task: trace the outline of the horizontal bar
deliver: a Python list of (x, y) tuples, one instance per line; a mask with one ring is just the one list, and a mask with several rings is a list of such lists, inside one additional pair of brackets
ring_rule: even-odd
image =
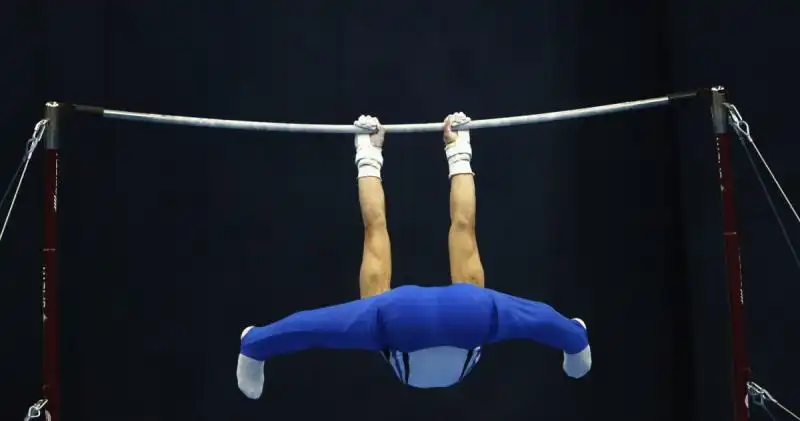
[[(367, 133), (367, 131), (350, 125), (305, 124), (295, 123), (242, 121), (134, 112), (100, 108), (91, 106), (75, 105), (74, 110), (100, 114), (105, 118), (166, 124), (261, 131), (345, 134)], [(458, 128), (469, 130), (541, 123), (553, 121), (574, 119), (668, 105), (672, 101), (694, 97), (699, 92), (686, 92), (641, 100), (568, 110), (529, 115), (478, 120), (473, 120)], [(395, 133), (435, 132), (443, 130), (443, 122), (435, 123), (393, 124), (384, 126), (387, 132)]]

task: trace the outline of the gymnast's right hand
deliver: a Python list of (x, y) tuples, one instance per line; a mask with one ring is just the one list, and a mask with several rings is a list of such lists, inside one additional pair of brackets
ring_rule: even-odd
[(353, 123), (356, 127), (367, 130), (371, 133), (367, 134), (357, 134), (355, 137), (356, 145), (356, 149), (369, 145), (376, 148), (382, 149), (385, 134), (385, 130), (381, 124), (378, 118), (368, 115), (362, 115)]
[(469, 130), (458, 131), (458, 126), (468, 123), (471, 119), (462, 112), (457, 112), (447, 116), (444, 122), (444, 129), (443, 136), (445, 145), (450, 145), (455, 144), (457, 140), (461, 139), (469, 141)]

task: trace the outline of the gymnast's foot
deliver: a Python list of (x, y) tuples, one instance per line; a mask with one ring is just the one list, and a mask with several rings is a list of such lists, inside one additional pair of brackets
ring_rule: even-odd
[[(585, 349), (575, 354), (570, 354), (564, 353), (563, 369), (568, 376), (575, 379), (583, 377), (590, 371), (592, 362), (590, 346), (588, 344)], [(581, 325), (586, 330), (586, 325), (583, 320), (576, 318), (573, 320)]]
[[(237, 380), (239, 389), (250, 399), (258, 399), (262, 394), (264, 382), (264, 362), (255, 360), (240, 353), (238, 357), (237, 374)], [(244, 338), (252, 327), (245, 328), (240, 338)]]

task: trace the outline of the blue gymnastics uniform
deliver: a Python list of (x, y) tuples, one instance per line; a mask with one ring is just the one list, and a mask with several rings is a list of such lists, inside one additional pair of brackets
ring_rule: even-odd
[(379, 295), (327, 307), (299, 312), (266, 326), (253, 328), (242, 337), (240, 353), (259, 362), (276, 356), (316, 348), (379, 351), (392, 366), (396, 375), (403, 383), (422, 388), (450, 386), (464, 378), (479, 360), (482, 346), (508, 340), (532, 340), (563, 351), (567, 354), (576, 354), (588, 348), (588, 339), (585, 327), (577, 321), (568, 319), (546, 304), (467, 284), (455, 284), (441, 287), (402, 286)]

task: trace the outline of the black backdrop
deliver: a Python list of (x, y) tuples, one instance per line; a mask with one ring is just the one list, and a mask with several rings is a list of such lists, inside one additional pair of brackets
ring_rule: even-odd
[[(248, 323), (267, 322), (298, 310), (355, 298), (361, 239), (351, 142), (347, 137), (223, 131), (75, 118), (65, 132), (61, 194), (63, 419), (309, 419), (328, 416), (355, 419), (583, 419), (597, 415), (629, 419), (731, 419), (728, 330), (718, 190), (710, 123), (704, 103), (667, 110), (652, 110), (580, 121), (475, 132), (474, 142), (479, 201), (479, 240), (490, 287), (548, 302), (589, 322), (595, 357), (593, 374), (578, 382), (563, 377), (557, 353), (524, 342), (493, 347), (468, 381), (454, 389), (422, 392), (403, 389), (373, 357), (357, 353), (311, 352), (271, 361), (264, 398), (248, 402), (236, 389), (233, 370), (240, 329)], [(546, 1), (489, 6), (490, 2), (188, 2), (141, 3), (89, 0), (73, 3), (42, 0), (5, 2), (0, 8), (3, 59), (0, 176), (8, 179), (45, 101), (53, 99), (145, 111), (243, 119), (346, 124), (363, 112), (378, 115), (386, 122), (435, 121), (459, 109), (477, 118), (523, 114), (650, 97), (677, 90), (722, 84), (728, 87), (790, 195), (800, 196), (791, 100), (796, 97), (797, 5), (787, 2), (705, 1)], [(800, 406), (791, 380), (800, 370), (791, 360), (798, 316), (790, 311), (800, 286), (792, 260), (743, 156), (736, 154), (737, 190), (742, 232), (750, 354), (756, 379), (789, 405)], [(389, 137), (384, 174), (397, 283), (440, 284), (446, 282), (447, 176), (439, 137), (431, 133)], [(3, 346), (1, 418), (16, 418), (39, 396), (42, 161), (35, 159), (0, 251)]]

